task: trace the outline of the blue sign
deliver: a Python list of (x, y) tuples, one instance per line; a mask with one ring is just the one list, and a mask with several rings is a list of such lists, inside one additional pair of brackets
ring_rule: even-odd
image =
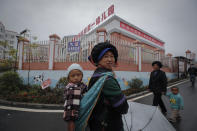
[(80, 41), (77, 41), (73, 42), (69, 42), (68, 45), (68, 52), (80, 52)]

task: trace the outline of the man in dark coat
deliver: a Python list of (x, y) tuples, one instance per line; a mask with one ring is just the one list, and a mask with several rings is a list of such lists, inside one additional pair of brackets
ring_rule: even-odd
[(163, 72), (163, 71), (159, 69), (162, 68), (162, 63), (159, 61), (155, 61), (152, 63), (153, 71), (151, 73), (149, 83), (149, 90), (153, 92), (154, 96), (153, 101), (153, 106), (158, 106), (158, 104), (161, 108), (161, 110), (163, 114), (166, 114), (167, 112), (166, 108), (163, 102), (161, 97), (166, 93), (167, 89), (167, 80), (165, 72)]

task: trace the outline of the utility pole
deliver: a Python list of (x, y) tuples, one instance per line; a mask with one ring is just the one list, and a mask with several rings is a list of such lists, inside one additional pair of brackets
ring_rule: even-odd
[(22, 31), (21, 31), (19, 35), (15, 36), (17, 37), (17, 43), (16, 56), (15, 62), (14, 71), (16, 71), (17, 59), (18, 59), (17, 54), (18, 56), (18, 47), (19, 39), (20, 39), (22, 34), (24, 34), (29, 30), (26, 29)]
[[(30, 68), (30, 61), (31, 63), (30, 58), (30, 56), (31, 52), (30, 54), (31, 48), (31, 35), (30, 30), (26, 29), (27, 31), (26, 32), (29, 32), (29, 41), (28, 52), (29, 50), (28, 56), (29, 54), (28, 59), (28, 88), (30, 84), (29, 83)], [(24, 37), (25, 37), (26, 33), (25, 32)]]
[(178, 80), (179, 78), (179, 65), (180, 57), (178, 57)]
[(28, 37), (30, 37), (29, 44), (29, 59), (28, 63), (29, 61), (28, 74), (28, 88), (29, 86), (29, 80), (30, 68), (30, 63), (31, 61), (30, 60), (31, 56), (30, 58), (31, 52), (30, 53), (31, 49), (31, 35)]

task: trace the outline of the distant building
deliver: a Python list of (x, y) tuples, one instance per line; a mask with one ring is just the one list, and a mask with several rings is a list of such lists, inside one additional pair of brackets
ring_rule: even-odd
[(17, 49), (17, 39), (16, 37), (18, 33), (13, 31), (7, 30), (6, 29), (2, 22), (0, 22), (0, 41), (5, 42), (7, 42), (10, 48), (0, 45), (0, 59), (4, 59), (8, 58), (8, 54), (4, 52), (7, 52), (8, 50), (14, 48), (12, 49)]
[[(93, 27), (86, 28), (80, 33), (78, 35), (66, 36), (63, 39), (66, 43), (74, 41), (80, 41), (81, 47), (81, 56), (80, 53), (72, 52), (69, 55), (71, 61), (77, 61), (78, 59), (83, 61), (87, 61), (87, 59), (90, 54), (92, 47), (97, 44), (97, 41), (105, 41), (103, 40), (105, 39), (110, 40), (111, 43), (117, 46), (119, 54), (125, 54), (121, 56), (126, 56), (126, 51), (123, 51), (125, 46), (128, 44), (128, 46), (134, 46), (133, 44), (136, 40), (140, 41), (140, 46), (142, 46), (142, 52), (141, 54), (144, 61), (144, 62), (148, 61), (152, 61), (156, 59), (161, 60), (165, 55), (165, 42), (145, 31), (139, 28), (116, 15), (112, 15), (107, 19), (103, 22), (99, 21), (100, 23), (95, 22), (89, 25), (93, 25)], [(106, 38), (102, 37), (99, 37), (99, 40), (97, 38), (97, 30), (101, 28), (105, 28), (107, 33), (107, 34)], [(133, 57), (135, 55), (135, 51), (133, 51), (132, 53)], [(118, 42), (120, 45), (115, 44)], [(125, 60), (127, 58), (121, 58)]]

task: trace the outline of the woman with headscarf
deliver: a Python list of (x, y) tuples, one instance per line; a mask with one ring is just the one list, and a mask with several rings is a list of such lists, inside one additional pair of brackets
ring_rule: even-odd
[(100, 43), (94, 46), (92, 50), (91, 55), (88, 59), (97, 67), (93, 75), (90, 80), (88, 88), (91, 89), (94, 84), (102, 77), (104, 73), (111, 73), (112, 75), (107, 77), (105, 81), (102, 86), (101, 92), (99, 96), (95, 106), (90, 116), (89, 121), (89, 126), (91, 131), (122, 131), (123, 129), (122, 114), (123, 114), (127, 113), (128, 109), (128, 104), (125, 96), (121, 91), (120, 85), (117, 81), (114, 76), (113, 67), (117, 64), (118, 56), (118, 52), (115, 46), (114, 46), (108, 42), (103, 42), (105, 43)]

